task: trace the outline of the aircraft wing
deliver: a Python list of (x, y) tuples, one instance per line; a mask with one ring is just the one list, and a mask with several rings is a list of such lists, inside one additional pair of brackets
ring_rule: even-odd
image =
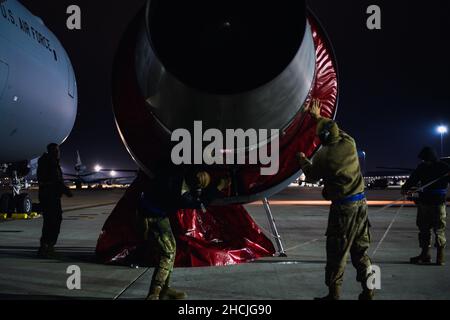
[(77, 174), (73, 174), (63, 173), (63, 176), (74, 177), (78, 177), (78, 175)]
[(100, 172), (109, 172), (113, 171), (118, 172), (135, 173), (137, 174), (139, 171), (140, 170), (132, 169), (101, 169)]

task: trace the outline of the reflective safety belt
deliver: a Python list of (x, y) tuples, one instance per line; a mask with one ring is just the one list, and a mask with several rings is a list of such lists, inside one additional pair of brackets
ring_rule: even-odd
[(359, 193), (345, 198), (343, 199), (333, 201), (333, 204), (336, 205), (341, 205), (353, 202), (364, 200), (366, 197), (365, 193)]

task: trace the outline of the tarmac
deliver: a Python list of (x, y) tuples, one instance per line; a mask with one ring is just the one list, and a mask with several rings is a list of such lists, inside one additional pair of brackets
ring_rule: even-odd
[[(75, 197), (71, 199), (63, 198), (64, 218), (57, 248), (62, 257), (57, 260), (43, 260), (36, 257), (42, 225), (42, 218), (27, 220), (11, 220), (0, 222), (0, 300), (21, 299), (56, 299), (109, 300), (114, 299), (143, 300), (147, 293), (153, 269), (97, 264), (95, 257), (95, 246), (103, 224), (122, 194), (124, 190), (84, 190), (75, 192)], [(192, 268), (176, 268), (172, 276), (172, 287), (187, 291), (189, 300), (309, 300), (327, 293), (324, 282), (325, 254), (325, 234), (329, 207), (320, 204), (320, 189), (291, 188), (272, 198), (272, 210), (288, 256), (284, 258), (276, 257), (266, 258), (245, 264), (222, 267)], [(372, 206), (370, 210), (372, 245), (370, 252), (374, 264), (381, 268), (381, 289), (376, 292), (376, 300), (450, 300), (450, 264), (443, 266), (417, 266), (408, 263), (410, 257), (418, 254), (417, 229), (415, 225), (416, 209), (410, 206), (402, 208), (398, 206), (380, 211), (381, 206)], [(342, 299), (356, 300), (360, 290), (354, 268), (349, 261), (346, 271)], [(256, 203), (245, 206), (255, 220), (264, 230), (269, 230), (268, 220), (262, 204)], [(76, 265), (81, 269), (81, 290), (69, 290), (67, 284), (69, 276), (68, 267)], [(388, 202), (399, 198), (399, 190), (368, 191), (368, 200), (382, 200)], [(435, 249), (433, 249), (433, 262), (435, 259)]]

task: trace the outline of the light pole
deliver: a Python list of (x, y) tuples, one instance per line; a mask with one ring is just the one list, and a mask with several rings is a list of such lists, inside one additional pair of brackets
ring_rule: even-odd
[(358, 154), (359, 158), (361, 159), (362, 156), (362, 163), (360, 164), (362, 173), (365, 177), (366, 171), (366, 152), (364, 151), (359, 151)]
[(443, 136), (448, 133), (448, 128), (445, 126), (442, 125), (437, 128), (437, 132), (441, 135), (441, 157), (444, 157), (444, 151)]
[(365, 176), (366, 172), (366, 152), (364, 151), (362, 151), (363, 159), (364, 159), (363, 162), (364, 162), (363, 167), (363, 173)]

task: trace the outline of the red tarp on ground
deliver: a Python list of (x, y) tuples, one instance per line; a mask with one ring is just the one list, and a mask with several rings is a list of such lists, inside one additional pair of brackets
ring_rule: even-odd
[[(275, 252), (272, 242), (263, 234), (243, 206), (235, 205), (223, 207), (210, 207), (206, 213), (195, 210), (180, 210), (171, 220), (173, 232), (177, 241), (177, 252), (175, 266), (180, 267), (218, 266), (242, 263), (250, 261), (260, 257), (272, 256)], [(139, 264), (154, 265), (156, 254), (148, 244), (140, 239), (137, 229), (136, 210), (140, 195), (146, 186), (145, 178), (138, 178), (130, 187), (124, 196), (119, 202), (106, 222), (97, 244), (96, 252), (99, 258), (105, 263), (128, 264)]]

